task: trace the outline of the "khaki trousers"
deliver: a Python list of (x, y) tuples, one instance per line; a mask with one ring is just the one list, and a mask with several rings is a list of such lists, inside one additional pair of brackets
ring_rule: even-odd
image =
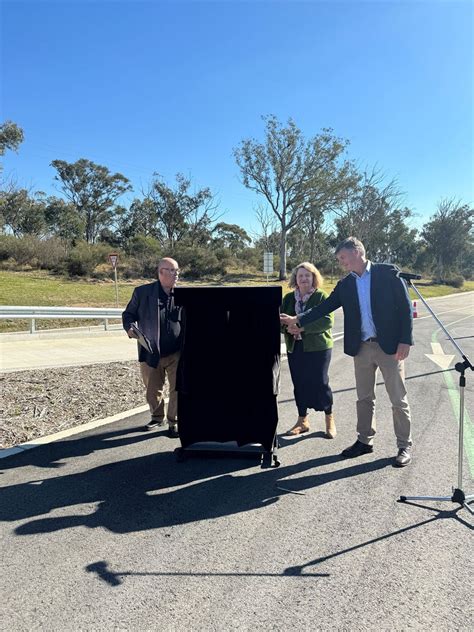
[(140, 366), (141, 376), (146, 389), (146, 400), (150, 408), (151, 416), (153, 421), (163, 421), (165, 417), (165, 404), (163, 394), (163, 390), (166, 378), (168, 378), (169, 388), (169, 401), (166, 416), (169, 422), (174, 423), (177, 421), (177, 405), (176, 376), (178, 364), (180, 356), (180, 351), (160, 359), (157, 369), (149, 366), (144, 362), (140, 362)]
[(393, 422), (398, 448), (405, 448), (412, 445), (410, 411), (404, 379), (404, 362), (397, 361), (394, 355), (388, 355), (381, 348), (377, 342), (362, 342), (358, 355), (354, 359), (355, 375), (357, 395), (357, 429), (359, 441), (365, 444), (372, 445), (376, 431), (375, 402), (376, 398), (375, 393), (377, 372), (380, 368), (384, 380), (386, 389), (392, 405)]

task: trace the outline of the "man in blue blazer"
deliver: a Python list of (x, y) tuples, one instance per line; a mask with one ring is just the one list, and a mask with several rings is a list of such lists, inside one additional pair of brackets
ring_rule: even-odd
[(152, 431), (165, 423), (164, 397), (163, 392), (166, 376), (169, 384), (169, 401), (167, 410), (168, 432), (171, 437), (178, 437), (176, 378), (181, 346), (181, 308), (175, 307), (172, 290), (176, 284), (179, 273), (178, 263), (173, 258), (164, 258), (159, 261), (157, 270), (158, 280), (135, 288), (130, 301), (122, 315), (123, 326), (129, 337), (139, 339), (139, 336), (132, 326), (136, 326), (143, 335), (142, 342), (151, 344), (151, 350), (138, 343), (138, 357), (142, 379), (146, 389), (146, 398), (151, 414), (151, 419), (144, 429)]
[(350, 458), (373, 452), (373, 442), (376, 432), (375, 407), (375, 390), (377, 369), (381, 371), (392, 406), (394, 429), (397, 441), (398, 453), (395, 459), (395, 466), (403, 467), (411, 463), (411, 421), (404, 376), (404, 362), (413, 343), (413, 325), (411, 304), (405, 283), (397, 275), (398, 269), (390, 264), (375, 264), (367, 260), (364, 246), (357, 238), (349, 237), (336, 247), (336, 256), (340, 265), (350, 273), (338, 283), (328, 298), (319, 305), (294, 318), (282, 313), (281, 322), (287, 325), (290, 333), (303, 332), (305, 325), (342, 307), (344, 312), (344, 352), (354, 358), (354, 362), (357, 397), (357, 441), (342, 452), (342, 456)]

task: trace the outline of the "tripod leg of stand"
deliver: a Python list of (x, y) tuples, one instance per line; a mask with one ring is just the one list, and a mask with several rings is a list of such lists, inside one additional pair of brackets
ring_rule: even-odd
[(472, 514), (474, 515), (474, 508), (471, 507), (469, 503), (474, 501), (474, 496), (465, 496), (463, 491), (459, 489), (455, 489), (452, 496), (439, 497), (433, 496), (400, 496), (399, 500), (400, 502), (421, 500), (426, 501), (446, 501), (451, 502), (458, 503), (465, 508)]
[[(474, 496), (466, 496), (462, 489), (463, 469), (464, 406), (464, 393), (466, 384), (465, 371), (467, 367), (473, 368), (464, 354), (464, 363), (459, 363), (455, 365), (455, 369), (460, 373), (459, 384), (460, 403), (459, 420), (458, 449), (458, 487), (453, 489), (453, 493), (451, 497), (421, 496), (400, 496), (398, 501), (403, 502), (413, 500), (444, 501), (450, 501), (461, 505), (474, 515), (474, 510), (469, 504), (474, 498)], [(458, 346), (449, 334), (431, 309), (415, 286), (411, 284), (420, 298), (429, 310), (443, 330), (456, 347), (460, 350)]]
[(452, 497), (448, 497), (424, 496), (400, 496), (399, 500), (402, 502), (413, 500), (417, 500), (438, 501), (452, 501)]
[(470, 502), (474, 501), (474, 495), (466, 496), (462, 490), (458, 489), (454, 490), (453, 499), (454, 502), (458, 502), (464, 507), (472, 514), (474, 515), (474, 508), (470, 506)]

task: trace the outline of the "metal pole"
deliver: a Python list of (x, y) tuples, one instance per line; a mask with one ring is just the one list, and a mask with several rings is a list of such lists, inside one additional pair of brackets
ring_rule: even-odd
[[(459, 425), (460, 423), (459, 431), (458, 454), (461, 455), (463, 454), (463, 446), (464, 424), (464, 389), (466, 381), (463, 373), (460, 377), (460, 404)], [(462, 489), (463, 479), (463, 460), (462, 456), (458, 460), (458, 489)]]
[(116, 303), (116, 307), (119, 307), (119, 300), (118, 289), (117, 270), (115, 266), (114, 268), (114, 273), (115, 285)]

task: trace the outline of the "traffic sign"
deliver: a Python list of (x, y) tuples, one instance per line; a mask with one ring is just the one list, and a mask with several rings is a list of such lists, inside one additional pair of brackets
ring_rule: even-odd
[(108, 256), (109, 261), (113, 268), (114, 269), (115, 269), (118, 261), (118, 254), (116, 253), (110, 253)]

